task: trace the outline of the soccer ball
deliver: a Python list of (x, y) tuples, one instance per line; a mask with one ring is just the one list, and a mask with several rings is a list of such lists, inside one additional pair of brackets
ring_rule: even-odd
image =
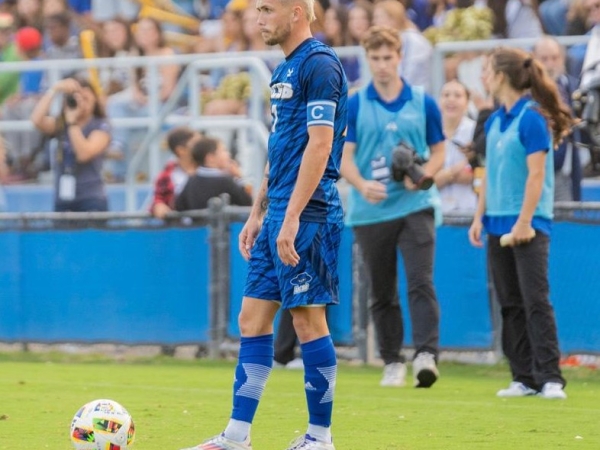
[(70, 438), (76, 450), (126, 450), (131, 449), (135, 436), (135, 427), (131, 416), (125, 408), (115, 401), (107, 399), (99, 399), (87, 403), (79, 409), (73, 418), (70, 429)]

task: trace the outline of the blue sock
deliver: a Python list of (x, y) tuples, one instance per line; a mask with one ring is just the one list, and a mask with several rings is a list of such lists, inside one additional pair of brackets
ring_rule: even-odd
[(324, 427), (331, 427), (331, 422), (334, 392), (336, 381), (337, 365), (335, 349), (330, 335), (302, 344), (301, 348), (305, 371), (305, 387), (309, 417), (309, 424)]
[(231, 418), (240, 421), (252, 423), (256, 411), (263, 391), (272, 368), (274, 352), (273, 334), (254, 337), (242, 337), (233, 387), (233, 408)]

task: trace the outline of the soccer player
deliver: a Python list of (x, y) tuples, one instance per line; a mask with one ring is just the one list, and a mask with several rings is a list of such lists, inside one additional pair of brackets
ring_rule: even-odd
[(308, 411), (308, 431), (290, 445), (289, 449), (334, 450), (330, 429), (337, 370), (336, 354), (326, 321), (325, 305), (338, 303), (337, 257), (343, 225), (343, 212), (337, 189), (346, 122), (347, 83), (340, 61), (332, 50), (312, 37), (309, 24), (315, 19), (314, 0), (257, 0), (258, 24), (266, 44), (281, 46), (286, 58), (274, 71), (271, 82), (271, 102), (272, 124), (265, 175), (248, 219), (239, 236), (239, 250), (250, 263), (239, 320), (241, 342), (233, 389), (233, 407), (229, 423), (221, 434), (193, 448), (197, 450), (251, 450), (250, 432), (252, 422), (273, 364), (273, 319), (279, 307), (291, 310), (294, 326), (300, 342), (305, 370), (304, 382)]

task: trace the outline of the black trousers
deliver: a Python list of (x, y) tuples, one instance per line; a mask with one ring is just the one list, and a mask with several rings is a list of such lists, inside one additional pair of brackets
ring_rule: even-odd
[(435, 235), (434, 214), (432, 209), (425, 209), (399, 219), (354, 228), (354, 236), (361, 252), (370, 284), (371, 299), (370, 308), (375, 328), (380, 356), (386, 364), (405, 361), (405, 357), (401, 353), (404, 337), (403, 317), (399, 300), (397, 273), (397, 248), (399, 248), (404, 262), (408, 292), (408, 301), (412, 323), (412, 335), (416, 353), (427, 351), (437, 356), (439, 343), (439, 306), (433, 284), (433, 264), (435, 244)]
[(550, 238), (539, 232), (529, 244), (512, 247), (501, 247), (497, 236), (488, 236), (488, 261), (500, 306), (502, 319), (502, 343), (503, 351), (509, 362), (513, 379), (537, 389), (547, 382), (557, 382), (566, 384), (559, 367), (560, 355), (554, 311), (549, 299), (548, 264)]
[(282, 310), (280, 312), (280, 318), (274, 344), (274, 359), (276, 362), (284, 365), (295, 359), (295, 350), (297, 343), (297, 335), (293, 325), (293, 317), (289, 309)]

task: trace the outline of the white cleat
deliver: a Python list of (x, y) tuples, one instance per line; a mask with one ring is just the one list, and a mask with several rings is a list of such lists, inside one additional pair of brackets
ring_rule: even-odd
[(413, 359), (413, 368), (414, 386), (418, 388), (429, 388), (436, 382), (439, 377), (439, 372), (435, 360), (435, 355), (428, 352), (421, 352)]
[(543, 398), (550, 399), (566, 399), (568, 395), (564, 392), (564, 388), (562, 384), (557, 382), (546, 382), (543, 386), (539, 394), (538, 395)]
[(512, 381), (508, 388), (499, 390), (496, 395), (503, 398), (516, 397), (522, 397), (529, 396), (537, 394), (537, 391), (531, 388), (520, 382)]
[(249, 437), (243, 442), (237, 442), (226, 438), (223, 433), (219, 435), (209, 439), (203, 443), (191, 448), (183, 449), (181, 450), (252, 450), (252, 448)]
[(301, 436), (294, 440), (286, 450), (335, 450), (333, 443), (328, 443), (320, 442), (310, 436), (310, 435), (306, 434)]
[(380, 386), (385, 387), (401, 387), (405, 385), (405, 380), (407, 369), (404, 363), (396, 362), (398, 363), (391, 363), (384, 366), (383, 376), (380, 382)]

